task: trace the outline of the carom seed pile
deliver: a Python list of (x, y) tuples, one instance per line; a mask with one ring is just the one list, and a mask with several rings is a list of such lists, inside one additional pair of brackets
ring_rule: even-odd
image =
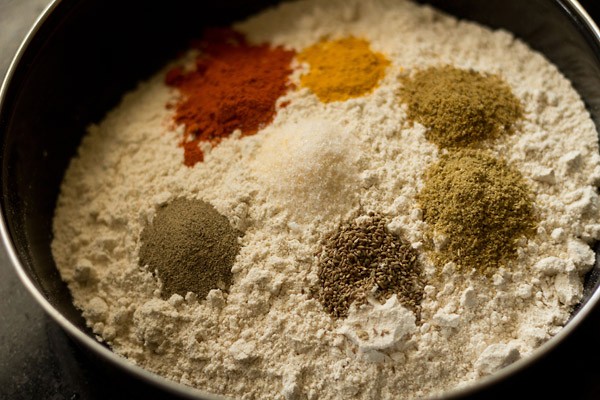
[(416, 253), (405, 241), (388, 232), (385, 219), (370, 214), (357, 223), (346, 224), (326, 238), (319, 265), (318, 277), (321, 283), (318, 296), (325, 309), (335, 317), (346, 317), (351, 304), (361, 305), (371, 295), (384, 302), (396, 293), (402, 304), (419, 316), (419, 307), (422, 299), (423, 283)]
[(130, 361), (170, 379), (214, 393), (245, 399), (413, 398), (439, 393), (470, 383), (528, 355), (562, 328), (583, 294), (583, 277), (596, 261), (590, 246), (600, 237), (599, 208), (600, 158), (595, 127), (576, 92), (554, 66), (507, 32), (491, 30), (407, 1), (304, 0), (280, 5), (227, 28), (206, 30), (188, 53), (130, 93), (100, 124), (91, 126), (65, 175), (55, 214), (52, 250), (58, 267), (86, 321), (97, 338)]

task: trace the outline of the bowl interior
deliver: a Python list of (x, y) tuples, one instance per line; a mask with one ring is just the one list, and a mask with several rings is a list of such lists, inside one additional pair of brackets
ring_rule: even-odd
[[(123, 93), (134, 88), (137, 82), (148, 77), (185, 47), (189, 40), (200, 35), (203, 26), (226, 24), (276, 2), (269, 0), (222, 0), (218, 2), (189, 2), (181, 0), (160, 3), (154, 2), (103, 0), (63, 0), (58, 3), (32, 36), (6, 86), (0, 116), (2, 178), (1, 191), (2, 212), (9, 236), (24, 272), (53, 307), (81, 330), (88, 332), (79, 311), (72, 305), (69, 293), (58, 273), (50, 251), (52, 218), (63, 174), (89, 123), (100, 121), (107, 111), (116, 105)], [(522, 1), (434, 0), (428, 2), (457, 16), (511, 31), (556, 64), (583, 98), (596, 125), (600, 124), (600, 46), (597, 39), (570, 2), (539, 0)], [(600, 268), (597, 264), (586, 280), (586, 302), (598, 286)]]

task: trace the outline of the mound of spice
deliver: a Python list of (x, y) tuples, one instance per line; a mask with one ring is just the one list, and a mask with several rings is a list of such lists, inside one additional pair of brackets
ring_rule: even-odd
[(486, 273), (493, 273), (499, 264), (516, 256), (517, 244), (522, 237), (532, 235), (536, 224), (534, 214), (532, 195), (520, 173), (484, 151), (463, 149), (442, 156), (439, 162), (428, 169), (424, 176), (424, 187), (418, 195), (418, 200), (423, 211), (423, 218), (430, 228), (430, 233), (434, 242), (437, 262), (442, 265), (448, 262), (453, 262), (463, 269), (474, 269)]
[(279, 127), (257, 153), (255, 161), (250, 167), (257, 174), (258, 178), (268, 189), (273, 200), (285, 205), (291, 217), (298, 221), (308, 221), (316, 215), (327, 217), (334, 215), (341, 215), (352, 208), (356, 201), (356, 194), (360, 186), (359, 176), (360, 170), (357, 161), (357, 154), (360, 148), (360, 142), (339, 124), (334, 124), (324, 119), (307, 119), (296, 123), (291, 123)]
[(310, 66), (310, 71), (301, 78), (301, 85), (309, 88), (322, 102), (343, 101), (368, 94), (376, 87), (385, 74), (386, 67), (391, 63), (382, 54), (371, 50), (368, 41), (353, 37), (349, 37), (331, 41), (322, 41), (303, 50), (298, 56), (298, 61), (307, 62)]
[(151, 224), (146, 226), (141, 234), (141, 246), (139, 256), (139, 263), (142, 267), (147, 266), (151, 271), (156, 272), (162, 284), (162, 297), (168, 300), (174, 293), (184, 296), (189, 292), (193, 292), (204, 299), (210, 290), (215, 289), (227, 290), (231, 283), (231, 268), (239, 251), (238, 232), (232, 228), (227, 218), (217, 212), (213, 206), (203, 201), (179, 198), (159, 208)]
[(401, 304), (415, 313), (419, 319), (424, 284), (421, 267), (418, 262), (417, 255), (408, 242), (388, 231), (386, 227), (386, 220), (380, 216), (370, 214), (343, 225), (325, 240), (319, 259), (319, 267), (318, 274), (320, 285), (317, 296), (327, 312), (337, 318), (347, 317), (350, 306), (354, 301), (358, 304), (365, 303), (369, 295), (373, 295), (377, 300), (384, 302), (395, 294)]
[(524, 114), (519, 100), (515, 97), (510, 88), (499, 76), (461, 69), (451, 66), (433, 67), (418, 71), (411, 77), (403, 78), (400, 93), (401, 100), (407, 104), (408, 117), (426, 127), (426, 138), (442, 148), (468, 146), (489, 139), (493, 139), (506, 132), (510, 132), (514, 123)]
[(201, 52), (192, 71), (186, 71), (181, 67), (172, 68), (166, 75), (166, 83), (177, 88), (181, 94), (181, 99), (177, 102), (174, 119), (175, 123), (185, 125), (185, 131), (182, 143), (184, 150), (184, 164), (190, 167), (203, 160), (203, 154), (198, 145), (202, 142), (208, 142), (214, 146), (237, 130), (241, 131), (243, 136), (255, 134), (261, 127), (271, 122), (276, 112), (276, 102), (288, 89), (288, 77), (291, 72), (290, 63), (295, 53), (280, 47), (272, 47), (267, 44), (255, 45), (248, 44), (243, 35), (227, 28), (207, 30), (202, 40), (194, 46)]

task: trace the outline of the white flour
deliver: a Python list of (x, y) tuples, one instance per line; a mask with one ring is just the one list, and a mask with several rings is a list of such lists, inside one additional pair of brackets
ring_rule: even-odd
[[(238, 398), (332, 399), (351, 396), (358, 399), (421, 397), (469, 383), (527, 355), (562, 328), (582, 294), (582, 276), (594, 264), (595, 255), (588, 245), (600, 237), (599, 202), (595, 187), (600, 181), (600, 158), (595, 127), (576, 92), (556, 68), (505, 31), (492, 31), (404, 1), (311, 0), (279, 6), (236, 26), (254, 42), (268, 41), (300, 50), (324, 36), (335, 38), (351, 35), (369, 40), (374, 50), (384, 53), (392, 62), (381, 85), (370, 96), (323, 104), (305, 88), (292, 91), (281, 100), (291, 104), (279, 110), (274, 122), (254, 136), (226, 139), (193, 168), (183, 166), (181, 148), (177, 146), (181, 133), (170, 130), (171, 112), (164, 105), (177, 94), (163, 84), (164, 71), (125, 97), (100, 125), (92, 126), (66, 173), (55, 216), (52, 250), (61, 273), (93, 331), (116, 351), (136, 364), (181, 383)], [(540, 217), (537, 235), (524, 242), (511, 268), (500, 268), (491, 281), (476, 274), (458, 275), (449, 264), (437, 280), (432, 265), (422, 253), (427, 281), (420, 324), (393, 297), (384, 305), (367, 305), (360, 309), (353, 308), (347, 320), (333, 320), (308, 293), (318, 279), (315, 258), (321, 238), (361, 207), (388, 217), (390, 231), (402, 233), (418, 251), (423, 248), (424, 222), (415, 202), (423, 171), (438, 158), (438, 149), (424, 138), (424, 127), (410, 124), (396, 94), (400, 76), (414, 69), (443, 63), (502, 75), (527, 110), (515, 134), (491, 143), (491, 151), (521, 171), (536, 196), (536, 209)], [(190, 294), (161, 301), (159, 285), (151, 273), (138, 266), (139, 235), (159, 205), (181, 196), (205, 199), (244, 233), (229, 294), (213, 289), (205, 300)], [(386, 340), (357, 333), (357, 326), (371, 331), (383, 328), (392, 333)]]

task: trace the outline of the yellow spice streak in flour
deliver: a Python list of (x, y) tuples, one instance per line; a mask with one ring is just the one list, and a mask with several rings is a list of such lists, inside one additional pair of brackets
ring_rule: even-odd
[(308, 63), (310, 67), (309, 72), (301, 78), (301, 85), (313, 91), (322, 102), (344, 101), (353, 98), (359, 97), (369, 93), (376, 87), (385, 74), (385, 69), (391, 63), (381, 53), (373, 52), (370, 48), (368, 40), (352, 37), (329, 41), (322, 41), (303, 50), (298, 56), (299, 61)]

